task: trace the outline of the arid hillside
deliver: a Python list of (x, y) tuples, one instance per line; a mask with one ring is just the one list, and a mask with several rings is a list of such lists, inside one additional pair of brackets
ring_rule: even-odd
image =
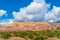
[(0, 25), (0, 31), (21, 31), (32, 30), (32, 31), (39, 30), (52, 30), (59, 29), (60, 27), (59, 28), (60, 24), (60, 23), (54, 23), (42, 22), (17, 22), (9, 24)]

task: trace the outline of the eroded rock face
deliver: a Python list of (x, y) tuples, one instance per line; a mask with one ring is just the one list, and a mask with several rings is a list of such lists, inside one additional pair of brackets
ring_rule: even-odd
[[(19, 37), (12, 37), (8, 39), (1, 39), (0, 37), (0, 40), (32, 40), (28, 38), (26, 39)], [(50, 37), (46, 39), (49, 40), (60, 40), (60, 39), (59, 39), (55, 37)]]
[(0, 40), (26, 40), (24, 38), (18, 37), (12, 37), (8, 39), (4, 39), (0, 38)]
[(55, 37), (51, 37), (51, 38), (46, 39), (49, 40), (60, 40), (60, 39), (59, 39)]
[(52, 30), (52, 27), (54, 29), (58, 28), (54, 26), (55, 24), (57, 27), (59, 24), (57, 25), (56, 24), (55, 22), (54, 25), (52, 24), (54, 23), (43, 22), (15, 22), (17, 23), (13, 23), (4, 25), (0, 25), (0, 31), (22, 31), (33, 30), (31, 31), (38, 30)]
[(24, 38), (16, 37), (11, 37), (11, 38), (7, 40), (26, 40)]

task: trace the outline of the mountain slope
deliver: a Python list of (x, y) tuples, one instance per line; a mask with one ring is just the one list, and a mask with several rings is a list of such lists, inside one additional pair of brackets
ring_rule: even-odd
[(33, 30), (31, 31), (38, 30), (50, 30), (55, 29), (53, 30), (58, 29), (56, 28), (60, 26), (60, 23), (54, 23), (42, 22), (16, 22), (14, 23), (2, 25), (0, 25), (0, 31), (22, 31)]

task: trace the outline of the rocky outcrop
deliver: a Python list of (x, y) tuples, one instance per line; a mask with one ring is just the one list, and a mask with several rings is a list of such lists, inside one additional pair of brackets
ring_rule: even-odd
[(59, 23), (54, 23), (42, 22), (16, 22), (14, 23), (2, 25), (0, 25), (0, 31), (21, 31), (32, 30), (32, 31), (39, 30), (49, 30), (56, 29), (57, 26), (60, 25)]

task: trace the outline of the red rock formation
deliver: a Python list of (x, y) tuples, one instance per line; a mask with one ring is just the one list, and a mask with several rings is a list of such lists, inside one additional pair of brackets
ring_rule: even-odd
[[(52, 23), (44, 22), (16, 22), (14, 23), (2, 25), (0, 27), (0, 31), (21, 31), (32, 30), (32, 31), (35, 30), (51, 30), (53, 27)], [(55, 23), (55, 25), (56, 25), (56, 24)]]

